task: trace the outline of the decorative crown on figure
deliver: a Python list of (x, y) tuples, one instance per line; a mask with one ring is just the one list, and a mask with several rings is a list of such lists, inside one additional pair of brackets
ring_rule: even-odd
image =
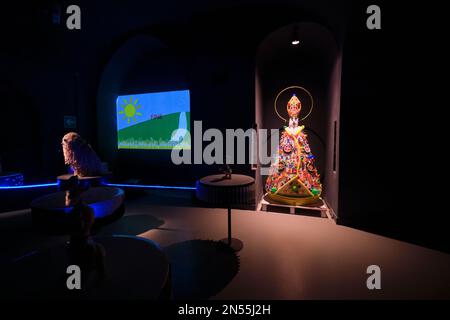
[(287, 111), (289, 115), (290, 118), (298, 118), (298, 116), (301, 110), (302, 106), (300, 101), (294, 93), (293, 95), (289, 101), (288, 102), (287, 107)]

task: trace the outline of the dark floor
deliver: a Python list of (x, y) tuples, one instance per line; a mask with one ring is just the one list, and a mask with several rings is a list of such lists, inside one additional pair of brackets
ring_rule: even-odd
[[(243, 241), (244, 249), (235, 255), (218, 249), (218, 241), (227, 235), (227, 217), (225, 209), (194, 206), (189, 192), (154, 191), (127, 193), (126, 212), (122, 218), (98, 231), (99, 236), (118, 234), (135, 235), (153, 240), (162, 246), (172, 264), (173, 298), (249, 299), (361, 299), (450, 298), (450, 255), (361, 231), (337, 225), (328, 219), (286, 214), (259, 212), (248, 210), (233, 210), (232, 236)], [(32, 230), (29, 210), (0, 214), (0, 259), (6, 261), (45, 246), (49, 247), (67, 241), (66, 237), (43, 235)], [(366, 268), (373, 264), (380, 266), (382, 274), (382, 290), (368, 290), (366, 284), (367, 277)]]

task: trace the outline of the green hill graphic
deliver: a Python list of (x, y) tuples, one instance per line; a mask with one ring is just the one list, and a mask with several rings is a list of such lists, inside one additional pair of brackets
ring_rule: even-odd
[(190, 112), (178, 112), (165, 115), (159, 118), (148, 120), (135, 125), (118, 130), (118, 149), (171, 149), (175, 148), (180, 149), (190, 149)]

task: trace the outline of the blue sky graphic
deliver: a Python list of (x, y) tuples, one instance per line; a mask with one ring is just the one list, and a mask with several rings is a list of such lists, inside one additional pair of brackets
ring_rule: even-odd
[[(173, 91), (152, 93), (125, 95), (118, 96), (116, 102), (117, 130), (125, 128), (145, 121), (150, 120), (152, 115), (164, 115), (176, 112), (190, 112), (190, 101), (189, 90), (183, 90), (179, 91)], [(133, 103), (137, 100), (136, 106), (140, 104), (141, 108), (136, 111), (141, 112), (142, 116), (135, 115), (136, 121), (135, 123), (132, 118), (128, 124), (127, 118), (123, 119), (123, 114), (118, 113), (123, 110), (124, 106), (129, 103), (130, 97), (133, 99)]]

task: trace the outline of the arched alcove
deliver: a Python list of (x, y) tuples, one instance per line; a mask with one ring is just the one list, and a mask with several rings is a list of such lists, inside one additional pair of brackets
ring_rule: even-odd
[(157, 38), (144, 34), (137, 34), (127, 39), (117, 50), (112, 53), (111, 57), (105, 66), (101, 75), (97, 97), (98, 144), (100, 153), (110, 165), (116, 177), (122, 179), (132, 179), (136, 178), (153, 183), (163, 183), (170, 178), (177, 177), (181, 179), (173, 179), (175, 184), (182, 183), (181, 178), (188, 176), (185, 171), (191, 169), (183, 165), (176, 166), (172, 163), (170, 150), (118, 150), (117, 143), (117, 137), (116, 100), (119, 95), (137, 94), (155, 92), (181, 90), (189, 88), (189, 83), (185, 68), (184, 57), (176, 53)]
[[(299, 124), (304, 125), (312, 151), (316, 158), (316, 166), (320, 174), (323, 185), (323, 197), (336, 215), (338, 206), (339, 150), (339, 120), (340, 98), (341, 60), (340, 48), (331, 32), (322, 25), (312, 22), (298, 22), (280, 28), (269, 34), (261, 43), (258, 48), (256, 58), (255, 87), (255, 118), (258, 128), (269, 129), (281, 128), (285, 123), (276, 114), (274, 110), (274, 101), (278, 93), (285, 88), (292, 86), (300, 86), (306, 88), (312, 95), (314, 99), (314, 108), (310, 116)], [(262, 197), (265, 180), (267, 176), (261, 175), (261, 166), (257, 168), (257, 197)], [(283, 112), (287, 101), (280, 100), (279, 107)], [(301, 42), (295, 46), (291, 43), (295, 35)]]

